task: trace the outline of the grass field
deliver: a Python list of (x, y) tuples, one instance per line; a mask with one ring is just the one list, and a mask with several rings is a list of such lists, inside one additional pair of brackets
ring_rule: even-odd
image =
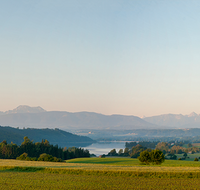
[[(141, 165), (141, 164), (138, 159), (133, 159), (125, 157), (125, 158), (120, 157), (118, 158), (91, 158), (87, 159), (83, 158), (67, 160), (66, 163), (72, 163), (91, 164), (100, 164), (125, 166), (138, 166), (142, 167), (143, 166), (148, 167), (145, 165)], [(200, 154), (188, 154), (189, 157), (191, 157), (191, 161), (187, 160), (180, 160), (182, 161), (176, 160), (165, 160), (165, 162), (161, 165), (153, 165), (155, 166), (150, 165), (150, 166), (155, 167), (161, 167), (165, 166), (170, 167), (200, 167), (200, 162), (195, 162), (193, 161), (195, 157), (200, 156)], [(183, 157), (182, 154), (177, 154), (178, 157)]]
[(200, 162), (188, 161), (174, 161), (166, 160), (163, 164), (158, 166), (147, 165), (141, 165), (137, 159), (123, 158), (81, 158), (77, 159), (67, 160), (66, 163), (41, 162), (12, 160), (0, 160), (0, 185), (1, 189), (200, 189)]
[(200, 148), (200, 143), (192, 143), (193, 146)]
[[(197, 153), (193, 154), (187, 154), (189, 158), (186, 158), (186, 161), (194, 161), (195, 158), (199, 158), (200, 157), (200, 153)], [(178, 158), (182, 158), (183, 156), (183, 154), (176, 154), (177, 158), (178, 160)]]

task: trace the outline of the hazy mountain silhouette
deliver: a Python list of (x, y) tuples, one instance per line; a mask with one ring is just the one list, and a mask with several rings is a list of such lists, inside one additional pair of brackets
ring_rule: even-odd
[(155, 124), (161, 126), (177, 127), (182, 128), (193, 128), (200, 127), (200, 115), (199, 115), (194, 112), (192, 112), (192, 113), (188, 115), (176, 114), (167, 114), (155, 116), (149, 117), (145, 117), (144, 120), (153, 124)]
[(45, 112), (47, 111), (42, 108), (38, 106), (39, 107), (32, 107), (25, 105), (21, 105), (16, 108), (12, 110), (7, 111), (5, 112), (6, 114), (17, 113), (38, 113)]
[(0, 112), (0, 125), (5, 126), (10, 126), (24, 128), (22, 127), (39, 128), (59, 128), (65, 130), (72, 131), (80, 129), (99, 129), (97, 130), (106, 129), (126, 130), (139, 129), (147, 129), (169, 128), (196, 128), (200, 127), (200, 116), (194, 112), (188, 115), (176, 114), (167, 114), (149, 117), (143, 117), (143, 119), (135, 116), (115, 115), (105, 115), (97, 113), (91, 112), (76, 112), (74, 113), (62, 111), (47, 111), (40, 107), (18, 106), (17, 108), (4, 112)]
[(105, 115), (92, 112), (81, 112), (73, 113), (61, 111), (46, 111), (40, 107), (33, 108), (28, 106), (19, 106), (17, 109), (11, 110), (0, 115), (0, 125), (5, 126), (21, 127), (42, 128), (58, 128), (66, 130), (89, 129), (118, 129), (123, 130), (128, 129), (151, 128), (157, 128), (158, 126), (147, 122), (138, 117), (134, 116), (112, 115)]

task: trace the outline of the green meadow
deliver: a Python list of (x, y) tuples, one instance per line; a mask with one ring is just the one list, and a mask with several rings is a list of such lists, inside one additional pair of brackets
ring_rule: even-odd
[[(195, 158), (198, 158), (200, 160), (199, 157), (200, 157), (200, 153), (195, 153), (195, 154), (188, 154), (187, 158), (186, 158), (186, 161), (194, 161)], [(177, 156), (177, 159), (182, 158), (183, 157), (183, 154), (175, 154)], [(188, 158), (189, 157), (189, 158)]]
[(69, 160), (63, 163), (27, 161), (0, 159), (0, 185), (1, 189), (200, 189), (200, 162), (175, 160), (167, 160), (161, 165), (141, 165), (138, 159), (124, 158), (80, 158)]

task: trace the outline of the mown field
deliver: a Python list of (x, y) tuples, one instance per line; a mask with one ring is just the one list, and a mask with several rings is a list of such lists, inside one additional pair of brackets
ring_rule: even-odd
[(79, 159), (67, 160), (66, 163), (41, 162), (12, 160), (0, 160), (0, 185), (1, 189), (200, 189), (200, 162), (188, 161), (172, 161), (166, 160), (163, 164), (158, 166), (147, 165), (141, 165), (137, 159), (123, 158), (81, 158)]

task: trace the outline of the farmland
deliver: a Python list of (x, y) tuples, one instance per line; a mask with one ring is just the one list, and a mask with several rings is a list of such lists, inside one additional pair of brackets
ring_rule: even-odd
[(154, 189), (198, 189), (200, 185), (200, 162), (188, 161), (179, 161), (167, 160), (161, 165), (141, 165), (137, 159), (123, 158), (80, 158), (78, 159), (67, 160), (66, 163), (39, 162), (31, 161), (9, 160), (0, 160), (0, 184), (3, 189), (79, 189), (148, 189), (154, 187)]

